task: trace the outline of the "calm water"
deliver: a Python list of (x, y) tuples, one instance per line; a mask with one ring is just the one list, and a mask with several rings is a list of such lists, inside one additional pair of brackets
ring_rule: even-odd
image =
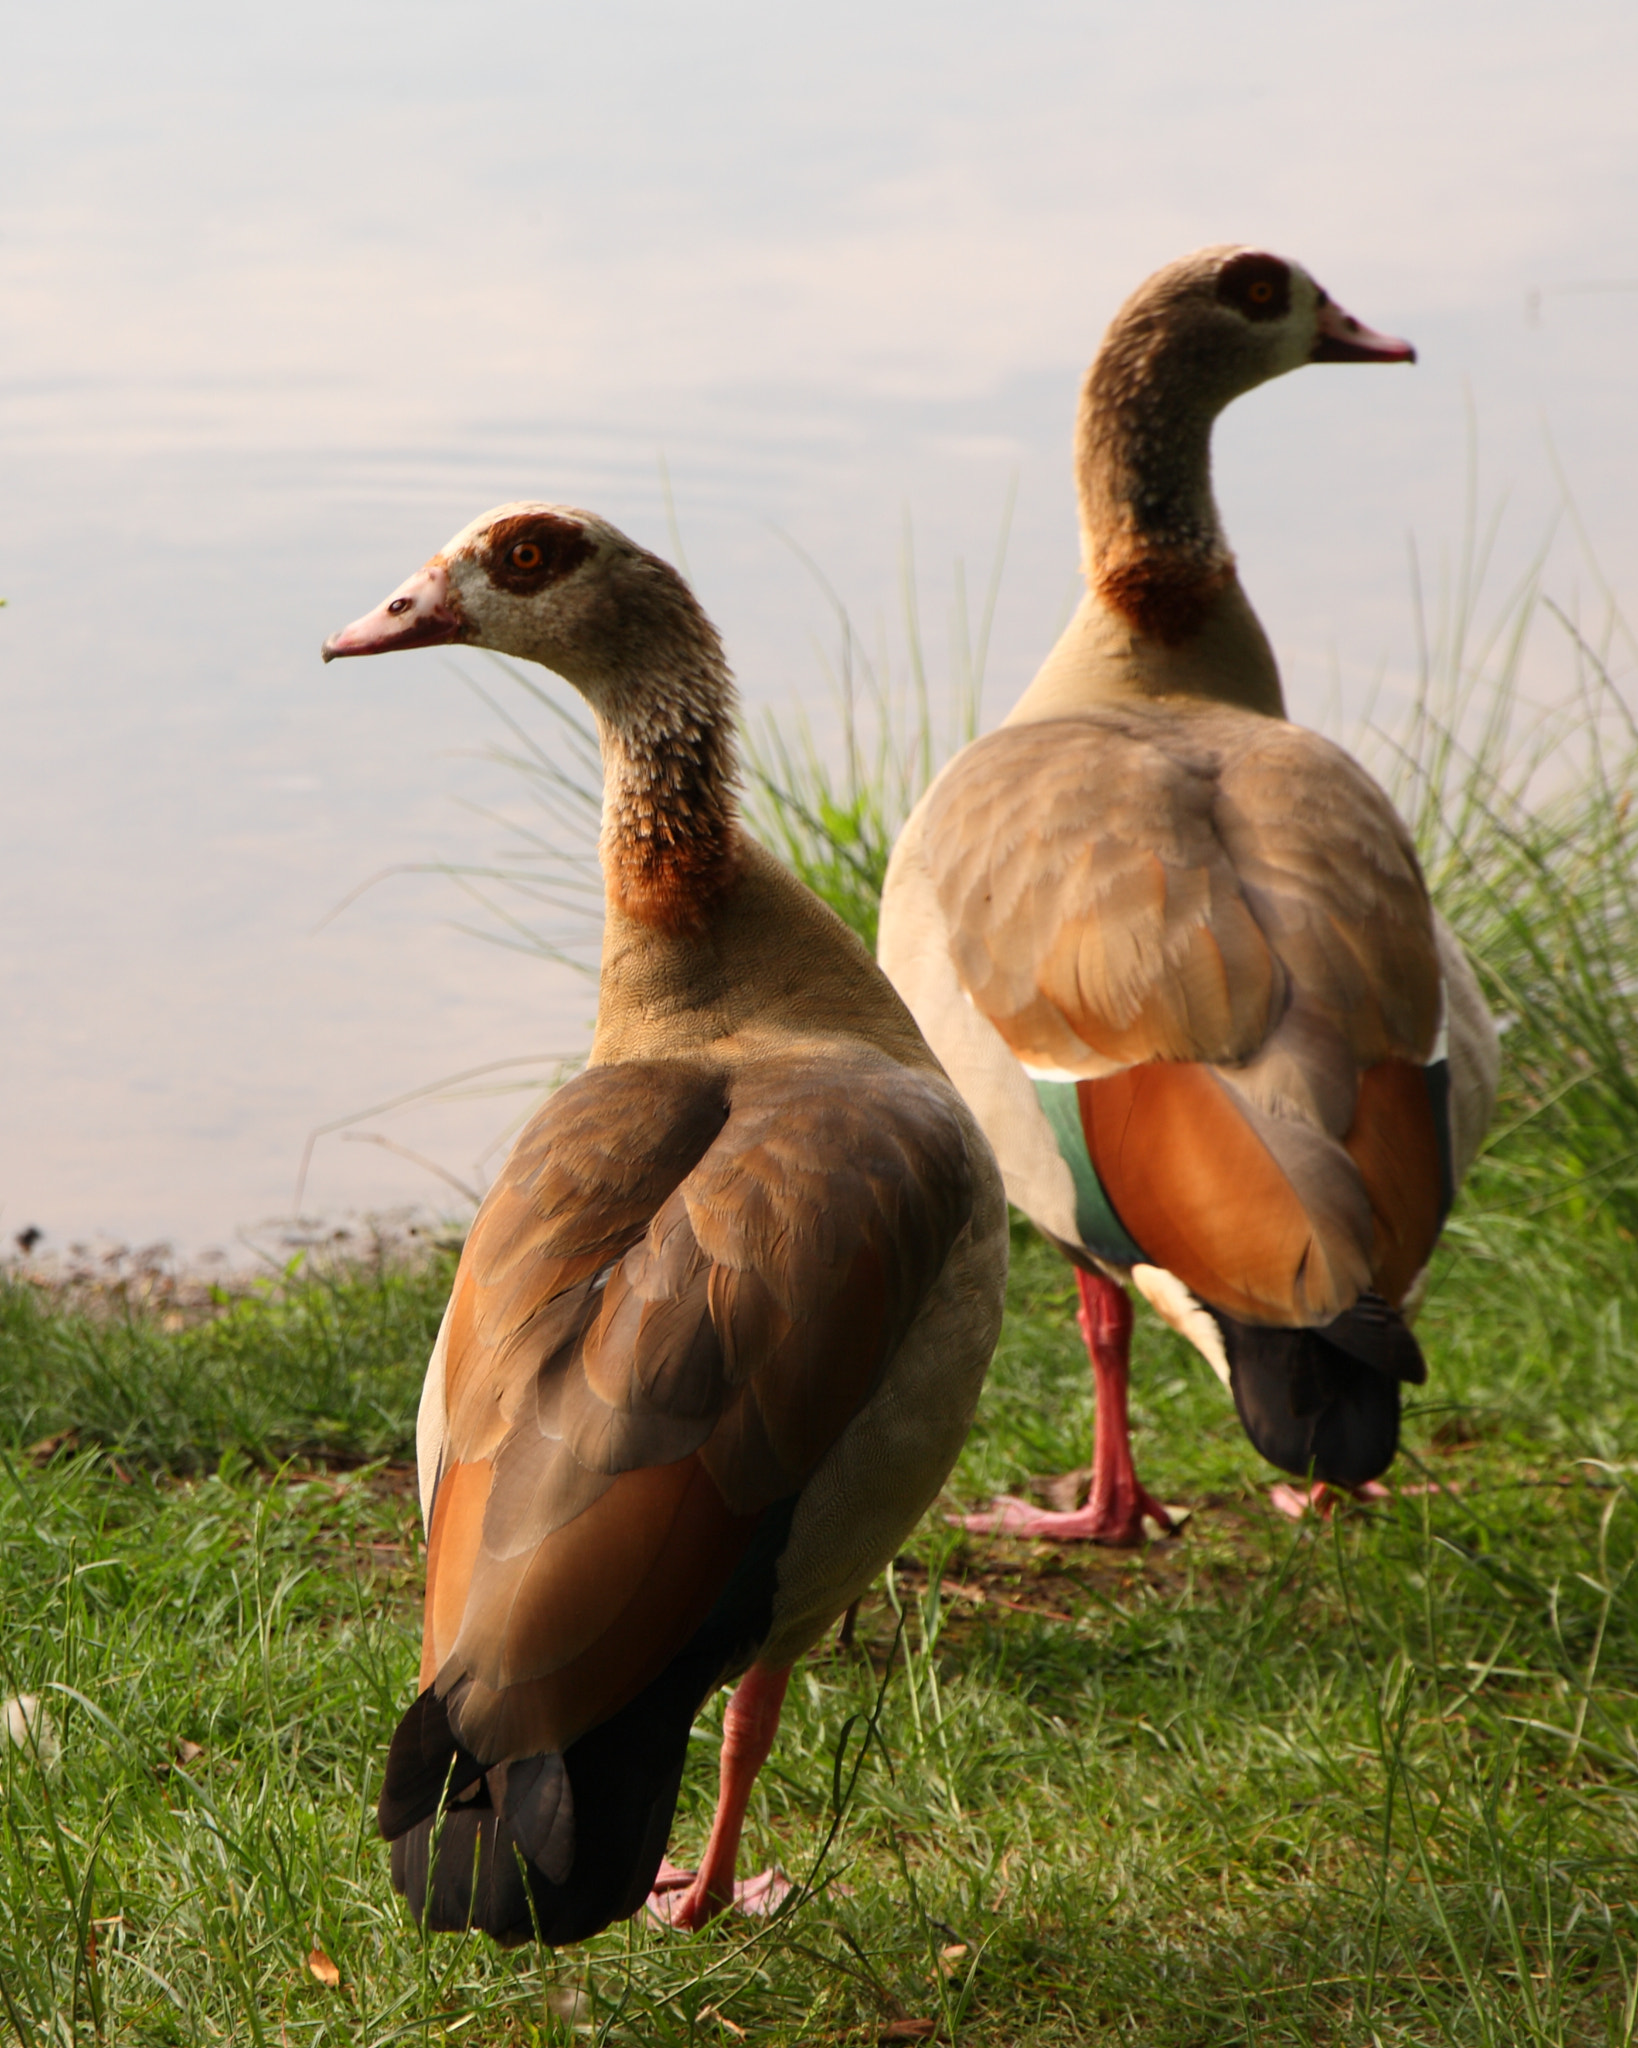
[[(36, 10), (9, 18), (0, 179), (0, 915), (0, 1241), (32, 1222), (58, 1243), (100, 1232), (197, 1248), (285, 1210), (308, 1131), (462, 1068), (583, 1043), (590, 985), (455, 930), (464, 903), (436, 876), (391, 881), (315, 932), (344, 894), (387, 864), (484, 859), (498, 836), (469, 806), (516, 802), (506, 777), (475, 758), (494, 728), (439, 653), (323, 670), (315, 650), (480, 508), (516, 494), (588, 503), (669, 552), (659, 461), (668, 463), (688, 564), (757, 706), (803, 701), (821, 732), (833, 729), (819, 649), (835, 644), (827, 604), (781, 535), (805, 548), (903, 668), (899, 582), (908, 517), (932, 667), (943, 671), (955, 558), (982, 583), (1009, 486), (1019, 493), (986, 699), (999, 714), (1050, 639), (1071, 587), (1075, 550), (1065, 448), (1076, 378), (1114, 304), (1154, 265), (1206, 240), (1255, 239), (1299, 257), (1360, 317), (1418, 342), (1417, 370), (1312, 370), (1243, 401), (1219, 432), (1219, 496), (1300, 714), (1344, 730), (1379, 672), (1402, 683), (1413, 661), (1406, 537), (1434, 557), (1460, 539), (1471, 404), (1485, 510), (1508, 491), (1496, 591), (1543, 537), (1558, 501), (1549, 436), (1614, 585), (1634, 605), (1637, 290), (1638, 280), (1638, 16), (1617, 5), (1502, 6), (1430, 24), (1424, 7), (1376, 7), (1349, 31), (1297, 4), (1098, 10), (1079, 5), (832, 7), (794, 27), (753, 6), (480, 5)], [(470, 1093), (362, 1125), (475, 1181), (517, 1101)], [(307, 1206), (329, 1214), (447, 1194), (397, 1153), (329, 1137), (316, 1148)], [(1553, 588), (1590, 604), (1593, 585), (1561, 540)]]

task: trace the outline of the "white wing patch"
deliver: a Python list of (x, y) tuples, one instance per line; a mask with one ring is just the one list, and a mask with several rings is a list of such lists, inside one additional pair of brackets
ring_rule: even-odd
[(447, 1305), (429, 1361), (418, 1409), (416, 1436), (418, 1481), (424, 1528), (429, 1532), (433, 1498), (440, 1473), (447, 1426), (445, 1403), (445, 1365), (450, 1305)]
[(1200, 1352), (1226, 1388), (1231, 1386), (1229, 1365), (1218, 1324), (1193, 1294), (1172, 1272), (1152, 1265), (1138, 1264), (1131, 1269), (1130, 1280), (1157, 1314)]
[(1443, 1060), (1448, 1061), (1450, 1052), (1449, 1021), (1450, 1008), (1447, 977), (1441, 970), (1439, 985), (1439, 1014), (1433, 1047), (1427, 1063), (1431, 1065)]

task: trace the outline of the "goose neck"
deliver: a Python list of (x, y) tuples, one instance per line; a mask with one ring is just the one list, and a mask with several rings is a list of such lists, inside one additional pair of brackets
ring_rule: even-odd
[(1179, 645), (1197, 632), (1214, 600), (1229, 584), (1234, 567), (1212, 491), (1209, 443), (1219, 405), (1169, 364), (1140, 349), (1109, 347), (1095, 361), (1083, 391), (1077, 435), (1083, 566), (1092, 593), (1140, 633), (1168, 645)]
[(736, 871), (739, 840), (733, 684), (714, 634), (701, 619), (707, 640), (683, 657), (652, 666), (639, 684), (600, 689), (594, 699), (604, 772), (600, 850), (608, 910), (639, 925), (681, 937), (699, 930)]

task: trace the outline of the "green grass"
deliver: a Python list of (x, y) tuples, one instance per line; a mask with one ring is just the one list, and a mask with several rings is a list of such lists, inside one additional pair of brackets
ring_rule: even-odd
[[(1182, 1534), (1137, 1556), (1055, 1553), (958, 1536), (934, 1513), (861, 1616), (853, 1649), (826, 1643), (796, 1675), (745, 1851), (817, 1883), (784, 1918), (681, 1938), (631, 1924), (560, 1956), (416, 1935), (392, 1895), (370, 1815), (388, 1733), (415, 1686), (420, 1538), (407, 1470), (416, 1387), (447, 1285), (448, 1263), (287, 1277), (194, 1322), (0, 1279), (0, 1690), (43, 1697), (61, 1759), (0, 1750), (0, 2032), (23, 2042), (803, 2043), (928, 2038), (971, 2044), (1602, 2044), (1638, 2041), (1638, 917), (1638, 753), (1597, 642), (1569, 632), (1528, 586), (1486, 644), (1472, 633), (1472, 563), (1432, 632), (1422, 698), (1376, 759), (1415, 820), (1436, 886), (1510, 1024), (1498, 1127), (1447, 1233), (1420, 1328), (1433, 1370), (1407, 1417), (1400, 1498), (1297, 1528), (1268, 1511), (1267, 1479), (1214, 1380), (1170, 1333), (1142, 1324), (1132, 1405), (1140, 1469), (1159, 1493), (1194, 1510)], [(1091, 1400), (1066, 1269), (1020, 1225), (1002, 1344), (946, 1507), (1085, 1459)], [(834, 773), (799, 738), (763, 759), (762, 800), (785, 803), (785, 848), (864, 927), (885, 839), (943, 744), (911, 703)], [(1555, 725), (1522, 704), (1519, 653), (1531, 633), (1564, 650), (1581, 693)], [(701, 1721), (672, 1849), (698, 1853), (714, 1794), (719, 1702)], [(873, 767), (878, 742), (905, 767), (890, 787)]]
[(27, 1284), (0, 1284), (0, 1444), (26, 1447), (71, 1431), (77, 1446), (114, 1448), (121, 1458), (181, 1475), (213, 1469), (224, 1453), (235, 1449), (265, 1467), (309, 1452), (353, 1464), (401, 1452), (411, 1437), (424, 1367), (453, 1271), (454, 1253), (446, 1250), (397, 1269), (359, 1264), (302, 1280), (299, 1259), (278, 1283), (270, 1279), (231, 1294), (218, 1289), (209, 1315), (146, 1310), (118, 1292), (91, 1300)]
[[(1216, 1385), (1183, 1347), (1146, 1331), (1134, 1411), (1148, 1478), (1196, 1511), (1182, 1536), (1139, 1557), (1046, 1555), (958, 1536), (930, 1517), (847, 1651), (828, 1644), (800, 1670), (755, 1806), (748, 1854), (806, 1875), (832, 1827), (834, 1792), (859, 1768), (815, 1895), (777, 1925), (681, 1938), (625, 1926), (558, 1958), (415, 1936), (391, 1895), (369, 1815), (388, 1731), (414, 1688), (419, 1528), (401, 1464), (328, 1470), (311, 1457), (333, 1429), (344, 1462), (384, 1423), (334, 1416), (344, 1384), (397, 1387), (395, 1452), (407, 1456), (414, 1361), (434, 1331), (442, 1276), (400, 1272), (291, 1286), (200, 1330), (83, 1323), (7, 1288), (7, 1357), (20, 1379), (75, 1360), (72, 1397), (10, 1412), (0, 1473), (0, 1684), (44, 1697), (63, 1751), (54, 1769), (9, 1752), (0, 1856), (0, 2022), (20, 2041), (534, 2041), (595, 2037), (634, 2042), (871, 2040), (895, 2020), (935, 2020), (962, 2042), (1599, 2042), (1631, 2040), (1638, 1874), (1637, 1349), (1616, 1265), (1591, 1257), (1576, 1289), (1453, 1254), (1427, 1313), (1435, 1382), (1411, 1416), (1404, 1468), (1460, 1487), (1296, 1530), (1265, 1509), (1261, 1471)], [(1063, 1267), (1020, 1229), (1006, 1336), (953, 1492), (961, 1500), (1085, 1455), (1089, 1395)], [(715, 1710), (702, 1722), (673, 1846), (698, 1851), (714, 1793)], [(71, 1412), (96, 1413), (105, 1443), (29, 1463), (24, 1437)], [(120, 1392), (139, 1359), (168, 1387), (163, 1432)], [(342, 1974), (328, 1990), (306, 1963), (316, 1946)], [(315, 1374), (306, 1360), (315, 1332), (340, 1365)]]

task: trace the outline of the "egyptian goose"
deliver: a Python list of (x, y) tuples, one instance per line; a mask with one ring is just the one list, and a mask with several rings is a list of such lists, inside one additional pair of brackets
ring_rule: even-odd
[[(1345, 752), (1287, 720), (1273, 652), (1240, 587), (1210, 486), (1210, 430), (1224, 405), (1261, 382), (1311, 361), (1411, 362), (1414, 350), (1353, 321), (1297, 265), (1252, 249), (1214, 246), (1160, 270), (1119, 311), (1087, 376), (1079, 408), (1076, 450), (1086, 592), (1075, 615), (1003, 726), (958, 754), (917, 805), (893, 853), (881, 907), (879, 958), (998, 1152), (1009, 1194), (1075, 1265), (1098, 1405), (1091, 1491), (1084, 1509), (1054, 1514), (1005, 1500), (971, 1527), (1126, 1545), (1169, 1518), (1136, 1479), (1126, 1425), (1131, 1282), (1225, 1379), (1255, 1447), (1287, 1472), (1347, 1486), (1374, 1480), (1397, 1451), (1400, 1383), (1426, 1376), (1406, 1319), (1451, 1200), (1487, 1125), (1498, 1075), (1495, 1033), (1460, 945), (1432, 912), (1409, 836), (1381, 790)], [(1285, 1487), (1276, 1503), (1297, 1512), (1305, 1498)]]
[(1005, 1199), (990, 1150), (887, 981), (844, 925), (741, 829), (735, 805), (734, 690), (717, 635), (680, 576), (599, 518), (572, 508), (519, 502), (479, 517), (373, 612), (326, 643), (325, 659), (458, 641), (546, 664), (586, 697), (601, 735), (606, 913), (597, 1025), (588, 1063), (527, 1125), (472, 1224), (425, 1382), (417, 1434), (428, 1563), (420, 1692), (393, 1734), (378, 1814), (396, 1884), (432, 1928), (480, 1927), (501, 1940), (575, 1941), (642, 1907), (660, 1869), (694, 1715), (721, 1680), (743, 1675), (727, 1711), (716, 1822), (698, 1875), (669, 1872), (655, 1910), (689, 1928), (734, 1899), (737, 1844), (753, 1780), (773, 1741), (789, 1668), (881, 1570), (938, 1491), (965, 1437), (999, 1324), (1006, 1257)]

